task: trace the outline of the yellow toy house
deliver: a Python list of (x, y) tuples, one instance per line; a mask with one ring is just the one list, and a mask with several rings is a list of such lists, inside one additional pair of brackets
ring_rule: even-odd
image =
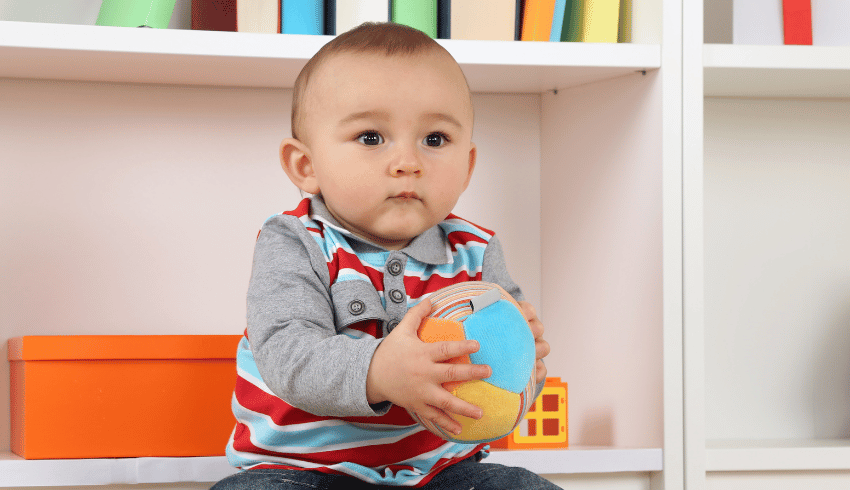
[(565, 448), (569, 447), (568, 428), (568, 401), (567, 383), (562, 383), (560, 377), (548, 377), (541, 394), (529, 410), (522, 421), (512, 433), (505, 437), (491, 443), (491, 449)]

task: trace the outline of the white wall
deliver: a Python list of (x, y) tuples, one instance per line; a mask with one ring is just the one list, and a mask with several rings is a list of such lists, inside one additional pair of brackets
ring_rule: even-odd
[[(23, 335), (92, 334), (240, 334), (245, 326), (245, 299), (254, 241), (261, 223), (270, 215), (295, 207), (301, 197), (280, 168), (277, 153), (280, 140), (289, 135), (290, 90), (210, 88), (16, 80), (0, 80), (4, 101), (0, 108), (0, 145), (3, 149), (0, 187), (0, 341)], [(475, 95), (477, 114), (475, 137), (480, 149), (474, 180), (455, 211), (460, 215), (500, 233), (512, 275), (535, 305), (540, 303), (539, 96)], [(9, 363), (0, 366), (0, 451), (9, 448)]]
[(706, 395), (706, 431), (708, 439), (817, 439), (850, 437), (850, 155), (847, 151), (847, 137), (850, 133), (850, 101), (747, 99), (707, 99), (705, 105)]
[(663, 430), (662, 409), (662, 284), (661, 195), (660, 78), (657, 73), (637, 74), (544, 95), (543, 124), (542, 214), (543, 258), (543, 303), (549, 341), (562, 347), (547, 360), (548, 369), (569, 382), (569, 419), (571, 444), (596, 446), (661, 447)]

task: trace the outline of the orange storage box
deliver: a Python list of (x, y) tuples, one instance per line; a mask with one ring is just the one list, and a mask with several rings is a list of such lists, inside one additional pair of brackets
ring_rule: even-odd
[(230, 407), (230, 402), (236, 379), (235, 357), (240, 335), (156, 335), (152, 336), (28, 336), (10, 339), (8, 345), (11, 379), (11, 450), (26, 459), (131, 457), (224, 456), (227, 441), (235, 423)]

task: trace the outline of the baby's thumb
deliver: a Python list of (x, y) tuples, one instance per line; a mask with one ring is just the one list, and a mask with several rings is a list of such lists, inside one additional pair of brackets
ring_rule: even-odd
[(418, 330), (422, 322), (431, 313), (431, 304), (429, 299), (425, 298), (412, 308), (408, 310), (399, 326), (401, 328), (408, 331), (413, 335), (417, 335)]

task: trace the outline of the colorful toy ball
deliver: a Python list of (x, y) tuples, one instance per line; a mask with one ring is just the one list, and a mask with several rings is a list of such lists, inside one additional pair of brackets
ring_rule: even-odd
[(431, 432), (446, 440), (461, 443), (489, 442), (506, 436), (519, 424), (534, 401), (536, 355), (533, 335), (519, 306), (513, 298), (498, 285), (484, 282), (464, 282), (441, 289), (430, 296), (432, 311), (422, 322), (418, 331), (419, 338), (426, 342), (432, 342), (474, 339), (480, 343), (480, 349), (471, 355), (446, 361), (454, 363), (486, 364), (492, 368), (492, 376), (481, 380), (447, 383), (443, 385), (452, 394), (482, 409), (483, 417), (478, 420), (451, 414), (463, 426), (460, 435), (449, 434), (429, 421), (420, 419), (416, 414), (410, 413), (413, 418)]

